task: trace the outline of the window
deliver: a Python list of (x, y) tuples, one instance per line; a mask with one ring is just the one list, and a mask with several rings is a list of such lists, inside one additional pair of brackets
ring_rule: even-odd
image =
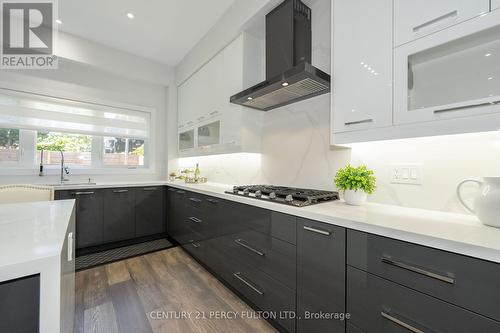
[(82, 102), (2, 89), (0, 87), (0, 168), (19, 168), (36, 170), (40, 161), (50, 169), (58, 168), (61, 162), (61, 150), (64, 154), (65, 164), (74, 167), (73, 169), (128, 168), (145, 168), (151, 165), (148, 161), (150, 148), (150, 127), (153, 111), (145, 108), (116, 107), (100, 104)]
[(19, 134), (19, 130), (17, 129), (0, 128), (0, 163), (17, 163), (20, 157), (19, 154), (20, 145)]
[(78, 165), (83, 166), (92, 166), (92, 136), (86, 135), (72, 134), (52, 132), (37, 132), (37, 162), (38, 164), (43, 157), (43, 165), (60, 165), (61, 161), (61, 151), (64, 152), (65, 165), (72, 166)]
[(141, 139), (134, 139), (114, 137), (104, 137), (104, 154), (103, 161), (104, 165), (115, 166), (132, 166), (130, 167), (144, 166), (145, 141)]

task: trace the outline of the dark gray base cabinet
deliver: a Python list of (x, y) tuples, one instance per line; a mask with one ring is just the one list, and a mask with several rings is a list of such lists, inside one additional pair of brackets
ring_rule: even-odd
[(76, 248), (79, 249), (87, 247), (99, 245), (104, 243), (103, 228), (103, 215), (104, 205), (103, 194), (101, 190), (65, 190), (56, 192), (56, 199), (64, 200), (65, 199), (76, 199)]
[(348, 261), (349, 265), (426, 294), (500, 321), (500, 290), (500, 265), (482, 260), (388, 238), (350, 230), (348, 234)]
[(366, 332), (402, 333), (407, 332), (438, 332), (461, 333), (481, 332), (488, 333), (500, 332), (500, 324), (490, 319), (405, 287), (352, 267), (348, 267), (347, 272), (347, 309), (351, 316), (350, 322)]
[(40, 275), (34, 275), (0, 283), (0, 332), (17, 333), (35, 333), (39, 332), (40, 293)]
[[(346, 232), (344, 228), (309, 220), (298, 218), (297, 229), (297, 313), (299, 317), (297, 324), (297, 331), (305, 333), (310, 332), (345, 332), (345, 244)], [(318, 319), (320, 314), (328, 314), (337, 319)]]
[(116, 242), (140, 240), (144, 237), (166, 235), (167, 224), (166, 211), (165, 189), (163, 186), (153, 187), (109, 188), (99, 189), (65, 190), (56, 191), (55, 200), (76, 199), (76, 250), (98, 248), (111, 245)]
[[(224, 200), (174, 188), (167, 189), (169, 235), (181, 244), (183, 248), (215, 273), (247, 300), (260, 309), (269, 312), (274, 316), (273, 320), (286, 332), (345, 332), (345, 320), (320, 320), (313, 317), (322, 313), (345, 315), (345, 229), (331, 225), (297, 218), (293, 216), (231, 201)], [(297, 316), (306, 311), (311, 314), (312, 318), (297, 321)]]

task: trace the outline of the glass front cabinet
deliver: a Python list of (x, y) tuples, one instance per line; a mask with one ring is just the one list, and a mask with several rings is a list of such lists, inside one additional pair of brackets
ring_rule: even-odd
[(192, 149), (195, 147), (195, 140), (194, 129), (193, 128), (183, 131), (179, 131), (178, 137), (179, 151), (183, 151), (187, 150)]
[(394, 49), (394, 123), (398, 124), (430, 121), (479, 115), (500, 112), (500, 9), (473, 19), (402, 45)]

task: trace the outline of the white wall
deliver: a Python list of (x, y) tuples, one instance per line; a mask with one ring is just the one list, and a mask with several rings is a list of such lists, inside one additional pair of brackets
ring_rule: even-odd
[[(118, 103), (123, 103), (136, 106), (150, 107), (155, 109), (155, 119), (152, 130), (155, 148), (151, 155), (154, 171), (147, 173), (136, 172), (131, 174), (111, 174), (71, 175), (71, 180), (87, 180), (90, 175), (94, 181), (149, 180), (165, 179), (169, 149), (167, 143), (167, 132), (171, 123), (168, 119), (167, 109), (176, 110), (176, 89), (174, 83), (174, 73), (173, 68), (131, 55), (73, 36), (63, 34), (59, 41), (59, 68), (55, 70), (18, 70), (0, 71), (0, 86), (24, 91), (33, 92), (59, 97), (71, 98), (84, 101), (98, 101), (109, 104)], [(0, 170), (0, 182), (6, 183), (19, 182), (35, 183), (40, 182), (44, 183), (57, 181), (57, 176), (46, 176), (42, 178), (37, 176), (37, 171), (33, 170), (31, 175), (3, 175)]]

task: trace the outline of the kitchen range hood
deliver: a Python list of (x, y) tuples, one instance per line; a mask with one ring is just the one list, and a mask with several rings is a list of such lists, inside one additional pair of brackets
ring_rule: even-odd
[(316, 68), (311, 65), (311, 9), (299, 0), (286, 0), (266, 15), (266, 80), (237, 94), (230, 97), (230, 102), (259, 110), (266, 111), (326, 93), (330, 92), (330, 75)]

